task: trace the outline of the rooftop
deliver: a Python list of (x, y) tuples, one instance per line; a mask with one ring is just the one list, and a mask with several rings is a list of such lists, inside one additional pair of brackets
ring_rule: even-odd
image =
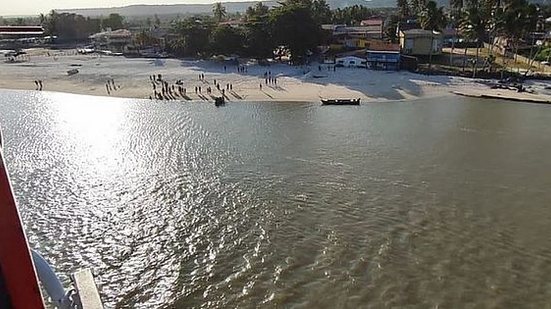
[(44, 32), (44, 28), (41, 26), (0, 26), (0, 35), (42, 35)]
[(120, 38), (131, 37), (132, 35), (130, 31), (126, 29), (120, 29), (112, 31), (110, 30), (97, 33), (90, 36), (91, 39), (95, 39), (105, 37), (116, 38)]
[(370, 40), (366, 45), (367, 50), (369, 51), (390, 52), (400, 52), (400, 45), (398, 44), (391, 43), (380, 41), (374, 40)]
[(383, 26), (384, 21), (382, 20), (384, 19), (376, 18), (372, 18), (370, 19), (362, 20), (360, 23), (360, 25), (365, 26)]
[(410, 29), (408, 30), (402, 30), (401, 32), (405, 33), (403, 34), (414, 35), (427, 35), (436, 34), (440, 34), (440, 32), (433, 31), (429, 30), (419, 29)]

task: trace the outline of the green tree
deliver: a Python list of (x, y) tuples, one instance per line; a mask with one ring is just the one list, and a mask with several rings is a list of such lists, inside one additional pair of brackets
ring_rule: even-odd
[(409, 4), (407, 0), (397, 0), (398, 16), (399, 16), (402, 21), (411, 15), (411, 12)]
[(244, 37), (243, 33), (239, 30), (234, 28), (227, 25), (222, 25), (215, 28), (212, 33), (211, 44), (211, 50), (216, 54), (222, 54), (226, 55), (235, 54), (239, 54), (242, 52), (244, 43)]
[(329, 6), (326, 2), (325, 0), (313, 0), (311, 6), (312, 16), (315, 21), (319, 24), (330, 23), (332, 15), (331, 10)]
[(111, 28), (112, 30), (121, 29), (123, 28), (123, 22), (124, 18), (120, 15), (115, 13), (111, 13), (107, 18), (102, 21), (103, 25), (103, 27), (107, 28)]
[(266, 6), (261, 2), (257, 2), (255, 5), (247, 8), (245, 15), (246, 20), (262, 18), (265, 18), (269, 12), (269, 8)]
[(378, 15), (377, 11), (360, 5), (351, 6), (341, 9), (339, 8), (334, 11), (333, 12), (332, 22), (337, 24), (341, 24), (354, 25), (359, 24), (363, 20)]
[(173, 26), (173, 32), (177, 35), (177, 39), (173, 40), (170, 44), (173, 51), (182, 56), (190, 56), (205, 55), (208, 53), (209, 45), (209, 39), (212, 27), (208, 20), (203, 20), (196, 18), (189, 18), (184, 20), (176, 22)]
[(39, 15), (39, 21), (40, 25), (44, 26), (46, 24), (47, 20), (47, 16), (42, 13), (40, 14)]
[(315, 49), (320, 39), (320, 29), (313, 18), (311, 10), (306, 5), (302, 4), (293, 3), (283, 5), (270, 11), (270, 21), (272, 25), (274, 40), (276, 44), (285, 46), (290, 50), (291, 63), (296, 64), (305, 63), (307, 53)]
[(55, 10), (51, 10), (49, 14), (46, 18), (45, 29), (45, 33), (49, 35), (57, 35), (57, 31), (56, 26), (58, 19), (58, 14)]
[(419, 16), (427, 6), (428, 2), (428, 0), (411, 0), (410, 8), (412, 12), (414, 15)]
[(87, 40), (88, 36), (100, 30), (100, 21), (97, 19), (85, 18), (81, 15), (66, 13), (59, 14), (53, 10), (45, 17), (44, 22), (45, 34), (58, 36), (59, 39), (63, 41), (80, 41)]
[(245, 16), (246, 21), (245, 28), (245, 51), (248, 56), (258, 59), (264, 59), (273, 56), (273, 51), (275, 47), (274, 41), (272, 38), (272, 28), (268, 16), (269, 12), (269, 8), (258, 1), (254, 6), (247, 8)]
[(391, 41), (392, 42), (396, 43), (398, 39), (396, 31), (397, 31), (398, 23), (403, 19), (399, 16), (397, 15), (391, 15), (389, 18), (388, 23), (384, 30), (386, 35)]
[(484, 42), (487, 32), (488, 23), (490, 19), (490, 13), (487, 7), (482, 6), (471, 3), (465, 12), (461, 24), (461, 29), (466, 37), (472, 41), (476, 41), (476, 58), (474, 63), (473, 61), (473, 79), (476, 75), (477, 67), (479, 59), (479, 52), (480, 44)]
[(219, 2), (213, 4), (213, 13), (214, 17), (217, 22), (220, 22), (224, 20), (227, 14), (226, 12), (226, 8)]
[(424, 8), (420, 11), (418, 16), (420, 25), (422, 29), (440, 31), (445, 27), (447, 22), (446, 17), (443, 11), (443, 7), (438, 8), (435, 1), (430, 0), (426, 4)]

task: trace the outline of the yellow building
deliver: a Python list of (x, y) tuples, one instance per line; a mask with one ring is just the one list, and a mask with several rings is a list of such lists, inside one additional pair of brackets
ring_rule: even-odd
[(428, 30), (418, 29), (412, 29), (408, 30), (400, 31), (399, 36), (401, 53), (406, 55), (423, 56), (434, 55), (438, 55), (442, 53), (442, 33)]

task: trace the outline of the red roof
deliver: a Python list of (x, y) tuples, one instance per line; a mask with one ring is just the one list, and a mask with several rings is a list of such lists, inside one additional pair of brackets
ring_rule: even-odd
[(0, 35), (42, 35), (44, 32), (44, 28), (41, 26), (0, 26)]
[(400, 50), (400, 45), (398, 44), (390, 43), (382, 41), (375, 40), (371, 40), (367, 42), (366, 47), (368, 50), (375, 51), (388, 51), (399, 52)]

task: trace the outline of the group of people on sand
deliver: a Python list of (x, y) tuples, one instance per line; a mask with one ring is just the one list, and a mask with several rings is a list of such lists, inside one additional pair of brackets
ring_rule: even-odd
[[(183, 80), (178, 80), (175, 84), (171, 85), (163, 79), (161, 73), (156, 75), (150, 75), (150, 81), (152, 85), (153, 92), (153, 96), (149, 96), (150, 100), (154, 99), (163, 100), (175, 100), (179, 97), (187, 99), (186, 93), (187, 93), (186, 89), (183, 85)], [(157, 91), (159, 85), (160, 87), (160, 91)]]
[[(272, 72), (270, 71), (266, 71), (263, 76), (264, 76), (265, 82), (266, 85), (270, 84), (271, 85), (277, 85), (277, 78), (274, 76), (272, 76)], [(260, 90), (262, 90), (262, 83), (260, 83)]]
[[(213, 84), (220, 93), (224, 96), (226, 91), (233, 91), (233, 84), (229, 83), (226, 83), (224, 88), (220, 82), (215, 79), (213, 79)], [(200, 86), (196, 86), (195, 89), (195, 93), (202, 93), (202, 87)], [(206, 89), (206, 93), (210, 95), (211, 93), (212, 95), (213, 90), (209, 85)], [(200, 80), (206, 83), (209, 83), (205, 80), (205, 76), (202, 72), (199, 76), (200, 76)]]
[(106, 86), (106, 90), (108, 94), (109, 95), (110, 95), (112, 91), (116, 91), (116, 90), (120, 89), (120, 86), (115, 85), (115, 83), (114, 79), (108, 79), (105, 85)]
[(36, 80), (34, 81), (36, 88), (35, 90), (40, 91), (42, 91), (43, 87), (43, 83), (42, 80)]
[[(152, 85), (153, 95), (149, 95), (149, 99), (168, 100), (177, 100), (179, 97), (187, 100), (191, 100), (187, 95), (187, 93), (183, 80), (179, 79), (172, 85), (163, 79), (162, 74), (156, 74), (148, 77)], [(198, 76), (199, 81), (209, 86), (202, 85), (194, 86), (194, 91), (200, 99), (207, 100), (209, 99), (205, 97), (204, 98), (203, 93), (210, 95), (214, 95), (213, 91), (218, 90), (222, 96), (226, 96), (226, 92), (233, 91), (233, 83), (226, 83), (224, 84), (214, 78), (213, 82), (213, 86), (208, 85), (209, 83), (205, 77), (205, 73), (200, 73)]]

